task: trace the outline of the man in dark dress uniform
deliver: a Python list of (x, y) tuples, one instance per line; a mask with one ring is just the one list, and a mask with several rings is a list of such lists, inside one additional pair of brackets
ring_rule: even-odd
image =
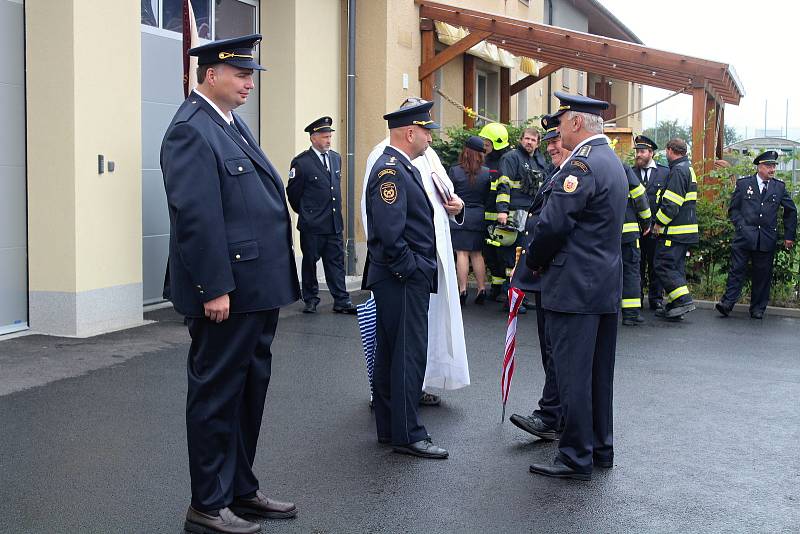
[(557, 113), (562, 144), (573, 153), (557, 176), (534, 231), (532, 245), (526, 257), (528, 267), (541, 274), (542, 304), (546, 314), (547, 334), (555, 367), (564, 423), (554, 464), (531, 464), (530, 472), (552, 477), (590, 480), (593, 466), (613, 467), (612, 401), (615, 352), (622, 283), (621, 236), (628, 192), (625, 171), (603, 132), (602, 111), (609, 103), (584, 97), (557, 92), (561, 105)]
[(547, 142), (547, 151), (551, 156), (553, 167), (534, 197), (526, 221), (526, 228), (523, 234), (523, 249), (518, 263), (515, 267), (511, 285), (534, 295), (536, 305), (537, 331), (545, 380), (537, 409), (529, 416), (514, 414), (510, 417), (510, 421), (519, 428), (544, 440), (553, 440), (558, 439), (562, 424), (561, 409), (551, 349), (546, 337), (546, 312), (541, 306), (541, 282), (539, 274), (532, 271), (525, 262), (527, 251), (531, 246), (533, 234), (541, 212), (553, 187), (558, 174), (569, 155), (569, 151), (563, 149), (558, 131), (558, 118), (547, 115), (540, 121), (545, 132), (542, 141)]
[(277, 327), (279, 308), (298, 300), (299, 290), (292, 247), (290, 220), (281, 179), (245, 123), (232, 110), (245, 103), (248, 93), (254, 88), (253, 71), (263, 69), (253, 58), (253, 48), (261, 39), (260, 34), (206, 44), (188, 51), (199, 58), (198, 86), (178, 109), (162, 141), (161, 162), (170, 218), (169, 295), (177, 312), (185, 316), (191, 338), (188, 360), (187, 434), (192, 496), (184, 527), (190, 532), (253, 533), (260, 531), (260, 526), (239, 517), (245, 513), (265, 517), (292, 517), (298, 512), (294, 504), (274, 501), (260, 492), (253, 466), (271, 368), (271, 345)]
[(438, 279), (433, 206), (429, 202), (420, 173), (410, 162), (424, 153), (431, 140), (430, 130), (439, 127), (430, 117), (431, 102), (423, 102), (385, 115), (390, 131), (389, 144), (371, 169), (367, 184), (366, 209), (368, 233), (368, 253), (363, 279), (363, 288), (372, 290), (377, 308), (377, 342), (373, 374), (374, 402), (377, 436), (380, 443), (392, 444), (395, 452), (426, 458), (447, 459), (448, 451), (433, 444), (417, 413), (427, 361), (428, 313), (430, 294), (436, 292)]
[[(635, 136), (635, 161), (634, 172), (645, 189), (648, 202), (653, 217), (662, 191), (666, 188), (669, 171), (668, 167), (656, 162), (653, 156), (658, 147), (654, 141), (643, 135)], [(655, 250), (657, 239), (652, 233), (647, 233), (641, 237), (641, 268), (640, 272), (642, 288), (647, 288), (649, 309), (655, 310), (663, 306), (663, 289), (658, 278), (655, 274), (654, 265)]]
[(748, 263), (752, 266), (752, 289), (749, 310), (751, 318), (762, 319), (769, 300), (770, 286), (775, 252), (777, 244), (778, 210), (783, 206), (783, 245), (790, 250), (796, 238), (797, 209), (783, 182), (775, 177), (778, 155), (777, 151), (767, 151), (756, 157), (753, 162), (757, 167), (757, 174), (738, 179), (729, 208), (729, 215), (735, 229), (735, 235), (731, 248), (731, 265), (724, 296), (716, 306), (717, 311), (727, 318), (740, 296)]
[(335, 313), (356, 314), (356, 308), (352, 303), (345, 284), (343, 229), (340, 180), (341, 156), (330, 148), (333, 129), (331, 117), (324, 116), (318, 119), (307, 126), (304, 131), (310, 134), (311, 148), (297, 155), (292, 161), (286, 190), (290, 205), (297, 214), (302, 255), (302, 296), (305, 303), (303, 313), (315, 313), (318, 302), (317, 262), (322, 259), (326, 282), (334, 300), (333, 309)]

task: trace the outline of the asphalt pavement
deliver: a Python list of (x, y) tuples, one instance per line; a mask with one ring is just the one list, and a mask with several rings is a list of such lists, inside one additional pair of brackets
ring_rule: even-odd
[[(562, 481), (529, 474), (529, 463), (552, 460), (556, 448), (500, 421), (500, 373), (506, 318), (496, 304), (464, 307), (472, 386), (442, 393), (443, 406), (422, 409), (422, 418), (435, 441), (451, 451), (448, 461), (431, 461), (398, 455), (377, 443), (368, 402), (368, 389), (356, 318), (331, 313), (329, 300), (324, 300), (317, 315), (302, 315), (298, 303), (282, 311), (273, 351), (273, 370), (255, 469), (268, 496), (296, 502), (300, 512), (296, 519), (264, 522), (263, 532), (311, 533), (412, 532), (439, 533), (505, 532), (799, 532), (800, 520), (800, 319), (768, 316), (762, 323), (739, 313), (725, 320), (710, 310), (696, 310), (683, 323), (665, 323), (646, 311), (647, 324), (620, 329), (615, 376), (615, 467), (596, 471), (591, 482)], [(181, 533), (189, 492), (184, 415), (188, 335), (180, 317), (166, 309), (148, 313), (146, 326), (87, 339), (69, 339), (30, 335), (0, 342), (0, 533)], [(543, 382), (534, 313), (519, 318), (518, 361), (506, 414), (532, 412)]]

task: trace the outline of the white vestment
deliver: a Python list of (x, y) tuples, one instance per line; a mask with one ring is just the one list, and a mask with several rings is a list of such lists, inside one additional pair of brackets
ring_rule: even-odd
[[(435, 172), (442, 181), (453, 191), (453, 185), (436, 152), (430, 146), (423, 155), (411, 161), (420, 173), (427, 193), (434, 210), (434, 220), (437, 256), (438, 292), (431, 295), (428, 318), (428, 341), (427, 362), (423, 388), (435, 387), (449, 390), (458, 389), (470, 384), (469, 373), (462, 318), (449, 223), (450, 219), (439, 198), (432, 181), (431, 172)], [(366, 195), (367, 185), (371, 169), (388, 144), (387, 139), (375, 146), (367, 160), (366, 171), (363, 183), (361, 204), (362, 224), (367, 236)]]

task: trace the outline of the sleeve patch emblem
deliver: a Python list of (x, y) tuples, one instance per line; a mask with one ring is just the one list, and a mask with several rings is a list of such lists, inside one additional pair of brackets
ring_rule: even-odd
[(565, 180), (563, 186), (565, 193), (573, 193), (577, 189), (579, 182), (578, 178), (573, 175), (569, 175)]
[(383, 177), (385, 175), (396, 175), (396, 170), (394, 169), (383, 169), (378, 173), (378, 177), (379, 179)]
[(288, 174), (288, 178), (292, 180), (295, 176), (296, 172), (294, 167), (292, 167), (289, 172)]
[(396, 201), (397, 197), (397, 189), (395, 183), (391, 182), (385, 182), (380, 185), (380, 192), (381, 198), (384, 202), (388, 204), (392, 204)]
[(587, 165), (581, 161), (577, 160), (573, 160), (571, 164), (572, 164), (573, 167), (576, 167), (580, 169), (584, 172), (588, 172), (589, 170)]

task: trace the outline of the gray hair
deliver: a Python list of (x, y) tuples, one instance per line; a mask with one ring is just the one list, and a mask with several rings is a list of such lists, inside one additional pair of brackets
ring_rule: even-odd
[(602, 134), (603, 130), (604, 122), (601, 116), (588, 113), (569, 111), (569, 115), (568, 120), (576, 116), (582, 117), (583, 121), (583, 129), (592, 134)]

